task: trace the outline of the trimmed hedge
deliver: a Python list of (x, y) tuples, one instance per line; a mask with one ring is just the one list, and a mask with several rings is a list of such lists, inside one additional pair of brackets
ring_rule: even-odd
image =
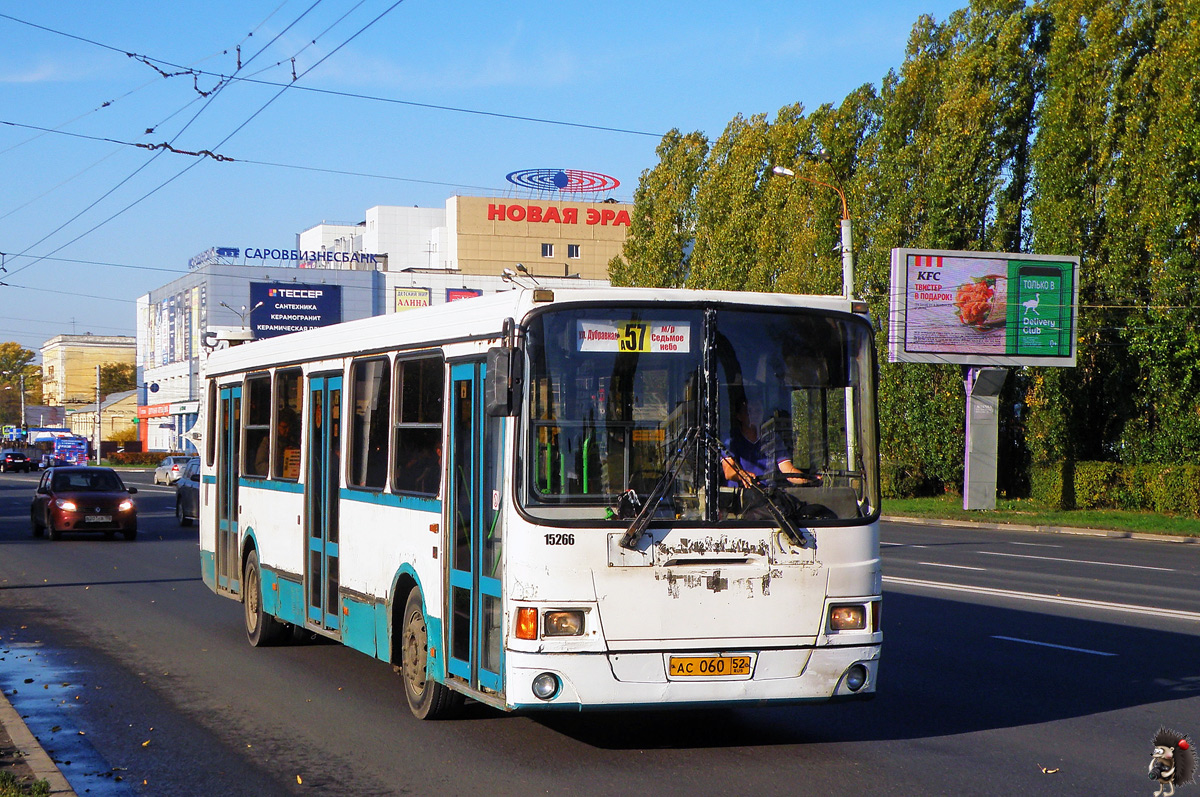
[(926, 475), (919, 466), (903, 463), (884, 461), (881, 464), (881, 493), (884, 498), (904, 498), (936, 496), (944, 490), (941, 482)]
[(1030, 498), (1054, 510), (1068, 510), (1074, 508), (1074, 472), (1072, 463), (1060, 463), (1050, 466), (1032, 467), (1030, 473)]
[(166, 456), (187, 456), (186, 452), (159, 452), (116, 452), (107, 458), (111, 465), (128, 466), (144, 466), (157, 467)]
[(1148, 511), (1160, 514), (1200, 517), (1200, 466), (1190, 464), (1176, 465), (1124, 465), (1106, 462), (1067, 462), (1031, 470), (1031, 497), (1053, 509), (1115, 509), (1133, 511)]

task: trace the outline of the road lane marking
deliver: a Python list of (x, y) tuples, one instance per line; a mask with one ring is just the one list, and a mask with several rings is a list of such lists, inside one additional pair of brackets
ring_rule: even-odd
[(1165, 572), (1177, 572), (1173, 569), (1161, 567), (1088, 560), (1080, 560), (1065, 558), (1040, 556), (989, 551), (977, 551), (976, 553), (985, 555), (1059, 562), (1079, 564), (1086, 564), (1147, 570)]
[(1062, 545), (1053, 544), (1037, 543), (1014, 541), (1009, 541), (1009, 544), (1014, 545), (1033, 547), (1062, 548)]
[(1162, 618), (1181, 619), (1200, 623), (1200, 612), (1195, 612), (1148, 606), (1134, 605), (1009, 590), (954, 584), (893, 576), (883, 576), (883, 582), (901, 586), (921, 587), (929, 589), (964, 593), (1094, 609), (1105, 611), (1122, 612)]
[(935, 567), (939, 567), (975, 571), (986, 572), (985, 568), (969, 566), (930, 562), (923, 562), (918, 562), (918, 564)]
[(1118, 656), (1117, 653), (1106, 652), (1074, 647), (1050, 643), (999, 635), (992, 635), (993, 639), (1008, 641), (1075, 652), (1085, 653), (1093, 655), (1112, 657)]
[(917, 548), (923, 549), (930, 546), (919, 544), (912, 544), (888, 542), (881, 542), (880, 547), (894, 547)]

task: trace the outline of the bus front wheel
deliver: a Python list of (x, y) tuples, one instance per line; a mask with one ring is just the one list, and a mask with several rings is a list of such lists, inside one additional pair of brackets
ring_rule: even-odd
[(406, 601), (401, 629), (401, 642), (399, 670), (404, 682), (406, 698), (411, 711), (418, 719), (427, 720), (443, 719), (455, 715), (463, 703), (462, 696), (428, 676), (428, 634), (420, 591), (415, 588), (410, 591)]
[(248, 640), (253, 647), (269, 646), (279, 643), (287, 629), (286, 625), (265, 611), (263, 604), (261, 572), (256, 551), (252, 550), (247, 557), (242, 585), (245, 626)]

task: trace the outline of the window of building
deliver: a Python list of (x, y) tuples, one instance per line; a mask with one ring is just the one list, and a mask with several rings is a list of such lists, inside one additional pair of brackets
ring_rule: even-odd
[(386, 358), (355, 361), (351, 366), (352, 406), (352, 420), (348, 482), (353, 486), (383, 490), (387, 483), (387, 448), (390, 423), (390, 364)]
[(443, 361), (439, 356), (397, 361), (396, 367), (396, 387), (397, 419), (394, 431), (394, 455), (392, 485), (395, 491), (431, 496), (438, 494), (442, 469), (443, 377)]
[(302, 408), (301, 378), (303, 372), (298, 368), (277, 371), (275, 377), (275, 404), (276, 420), (274, 446), (275, 458), (272, 472), (275, 478), (295, 480), (299, 478), (300, 462), (300, 443)]
[(580, 259), (580, 245), (576, 244), (567, 244), (567, 255), (569, 259)]
[(552, 258), (554, 255), (554, 245), (551, 243), (541, 243), (541, 251), (542, 257), (547, 258)]
[(243, 454), (244, 458), (242, 471), (246, 476), (266, 478), (269, 472), (271, 405), (271, 383), (269, 374), (261, 374), (248, 377), (245, 384), (244, 394), (246, 399)]

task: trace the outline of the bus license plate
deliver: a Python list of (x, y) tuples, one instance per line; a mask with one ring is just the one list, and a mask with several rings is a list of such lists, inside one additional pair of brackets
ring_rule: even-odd
[(85, 522), (90, 523), (108, 523), (112, 521), (112, 515), (92, 515), (85, 518)]
[(704, 657), (689, 657), (671, 656), (669, 660), (669, 676), (673, 678), (706, 678), (740, 676), (749, 676), (751, 672), (751, 657), (747, 655)]

